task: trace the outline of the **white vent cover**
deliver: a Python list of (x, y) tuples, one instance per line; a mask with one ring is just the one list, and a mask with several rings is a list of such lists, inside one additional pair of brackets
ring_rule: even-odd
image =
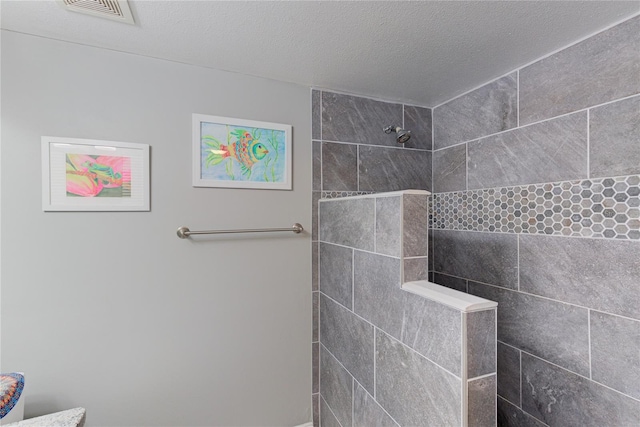
[(130, 24), (134, 24), (134, 20), (127, 0), (58, 0), (59, 3), (68, 10), (72, 11), (109, 19)]

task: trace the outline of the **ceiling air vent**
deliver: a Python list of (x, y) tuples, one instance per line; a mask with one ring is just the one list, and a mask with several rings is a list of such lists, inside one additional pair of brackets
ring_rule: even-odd
[(68, 10), (113, 20), (130, 24), (134, 24), (133, 16), (128, 3), (127, 0), (58, 0), (59, 3)]

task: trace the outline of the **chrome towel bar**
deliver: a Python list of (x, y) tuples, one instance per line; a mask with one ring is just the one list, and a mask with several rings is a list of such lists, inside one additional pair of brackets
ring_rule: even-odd
[(275, 228), (253, 229), (220, 230), (214, 230), (192, 231), (187, 227), (183, 226), (178, 229), (177, 232), (178, 238), (185, 239), (193, 235), (222, 234), (247, 233), (272, 232), (292, 232), (297, 234), (301, 233), (304, 229), (302, 225), (296, 222), (292, 227), (288, 228)]

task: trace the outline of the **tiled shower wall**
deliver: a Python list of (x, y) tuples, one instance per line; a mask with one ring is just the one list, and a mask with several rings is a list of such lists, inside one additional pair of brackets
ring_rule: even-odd
[[(418, 189), (431, 190), (431, 167), (432, 133), (430, 109), (317, 90), (312, 90), (313, 183), (312, 230), (313, 277), (312, 284), (313, 306), (313, 387), (314, 423), (318, 426), (319, 396), (319, 368), (318, 315), (319, 309), (318, 274), (318, 231), (317, 208), (319, 199), (406, 189)], [(385, 134), (382, 129), (388, 125), (401, 125), (412, 131), (412, 138), (405, 144), (397, 144), (394, 134)]]
[(433, 143), (433, 282), (498, 301), (498, 420), (500, 426), (640, 426), (640, 17), (636, 17), (433, 109), (434, 138)]

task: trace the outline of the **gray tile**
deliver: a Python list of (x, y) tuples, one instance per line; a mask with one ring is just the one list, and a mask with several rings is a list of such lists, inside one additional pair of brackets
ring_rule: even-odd
[(403, 145), (407, 148), (414, 148), (419, 149), (432, 150), (432, 110), (428, 108), (404, 105), (404, 128), (411, 131), (411, 139)]
[(520, 92), (520, 125), (530, 123), (638, 93), (640, 92), (640, 54), (640, 18), (636, 17), (535, 63), (520, 70), (519, 88)]
[(589, 376), (588, 310), (578, 307), (528, 295), (518, 292), (480, 284), (473, 282), (469, 282), (469, 293), (494, 301), (498, 302), (498, 340), (538, 356), (542, 357), (551, 362), (585, 376)]
[(403, 194), (403, 255), (407, 257), (424, 256), (428, 255), (428, 195), (407, 194)]
[(519, 406), (520, 404), (520, 351), (510, 346), (498, 342), (497, 349), (497, 358), (498, 380), (497, 386), (498, 394), (505, 399)]
[(603, 239), (590, 239), (570, 238), (536, 235), (520, 235), (520, 289), (527, 292), (612, 313), (640, 319), (640, 292), (638, 292), (638, 277), (640, 277), (640, 260), (637, 242)]
[(312, 395), (313, 417), (313, 426), (315, 427), (319, 427), (320, 423), (320, 398), (319, 394), (314, 394)]
[(441, 230), (433, 230), (435, 247), (434, 256), (434, 271), (507, 288), (517, 288), (517, 236), (512, 234), (484, 233)]
[(329, 407), (324, 399), (321, 399), (320, 408), (320, 427), (342, 427), (334, 415), (329, 408)]
[(411, 426), (459, 426), (461, 422), (461, 380), (448, 373), (384, 333), (378, 331), (376, 335), (376, 399), (399, 424)]
[(370, 251), (374, 251), (374, 238), (375, 224), (374, 220), (375, 210), (375, 200), (371, 198), (335, 200), (320, 203), (319, 215), (320, 229), (320, 240)]
[(353, 144), (343, 144), (322, 142), (322, 189), (325, 191), (354, 191), (358, 188), (357, 165), (357, 146)]
[(351, 425), (352, 421), (352, 402), (353, 378), (325, 348), (321, 346), (320, 352), (320, 393), (323, 398), (331, 409), (341, 425)]
[(425, 151), (365, 146), (359, 146), (359, 190), (380, 192), (410, 189), (416, 189), (431, 190), (431, 152)]
[(365, 98), (328, 92), (322, 92), (322, 132), (323, 140), (394, 146), (398, 145), (394, 134), (390, 135), (384, 133), (383, 128), (388, 125), (402, 125), (402, 105), (383, 102)]
[(435, 108), (433, 112), (434, 132), (434, 148), (438, 149), (516, 127), (517, 123), (517, 91), (516, 72), (487, 84), (471, 92)]
[[(428, 231), (429, 246), (428, 251), (429, 257), (429, 271), (432, 272), (434, 271), (434, 247), (433, 230), (430, 228)], [(430, 210), (430, 215), (432, 215), (433, 211), (433, 197), (430, 196), (430, 204), (429, 202)]]
[(353, 291), (352, 284), (353, 274), (352, 265), (353, 251), (352, 249), (320, 242), (320, 289), (323, 293), (349, 309), (352, 307), (352, 299)]
[(590, 131), (590, 171), (591, 177), (605, 177), (629, 175), (640, 173), (640, 95), (632, 98), (603, 106), (591, 110), (589, 123)]
[(486, 377), (468, 382), (468, 425), (474, 427), (495, 427), (497, 422), (496, 417), (496, 375)]
[(312, 240), (317, 242), (319, 233), (318, 220), (318, 216), (319, 202), (322, 193), (318, 191), (313, 191), (312, 194)]
[(518, 407), (513, 405), (505, 400), (498, 397), (497, 400), (497, 427), (545, 427), (546, 425), (530, 415), (524, 412)]
[(366, 390), (356, 383), (355, 387), (354, 402), (353, 427), (398, 427), (398, 425), (366, 391)]
[(461, 292), (467, 292), (467, 280), (459, 278), (438, 273), (434, 273), (433, 283), (434, 283), (453, 289), (457, 290)]
[(579, 179), (587, 178), (587, 112), (577, 113), (499, 134), (468, 143), (468, 189), (474, 189)]
[(408, 282), (422, 280), (428, 280), (428, 258), (409, 258), (403, 260), (404, 264), (404, 275), (403, 282)]
[(313, 240), (312, 245), (312, 291), (317, 291), (319, 286), (319, 279), (318, 275), (319, 271), (319, 258), (318, 260), (319, 252), (319, 242)]
[(627, 319), (603, 313), (592, 311), (590, 316), (591, 324), (591, 353), (592, 379), (640, 400), (640, 322)]
[(356, 313), (387, 333), (406, 344), (454, 374), (460, 376), (461, 356), (461, 312), (400, 289), (400, 260), (379, 255), (356, 251), (354, 269), (354, 308)]
[(312, 292), (312, 342), (317, 342), (319, 339), (318, 331), (319, 323), (319, 292)]
[(374, 359), (373, 355), (374, 331), (372, 326), (356, 316), (350, 311), (332, 301), (322, 294), (320, 300), (320, 341), (344, 366), (366, 390), (373, 394)]
[(401, 217), (402, 207), (402, 196), (394, 197), (376, 197), (376, 247), (375, 252), (397, 257), (401, 257), (401, 239), (402, 221)]
[(462, 144), (442, 150), (435, 151), (433, 154), (433, 193), (466, 190), (467, 170), (467, 157), (466, 159), (467, 144)]
[(317, 342), (312, 343), (312, 393), (319, 393), (319, 371), (320, 357), (319, 353), (320, 349), (320, 344)]
[(467, 313), (467, 366), (468, 378), (472, 378), (496, 372), (496, 309)]
[(550, 364), (523, 352), (522, 357), (522, 376), (523, 388), (522, 409), (551, 426), (635, 426), (640, 425), (640, 402), (579, 376)]
[(321, 187), (322, 179), (322, 167), (321, 142), (317, 141), (312, 141), (312, 191), (318, 191), (322, 190), (322, 185)]
[(313, 89), (312, 92), (312, 139), (322, 139), (321, 130), (321, 91)]

